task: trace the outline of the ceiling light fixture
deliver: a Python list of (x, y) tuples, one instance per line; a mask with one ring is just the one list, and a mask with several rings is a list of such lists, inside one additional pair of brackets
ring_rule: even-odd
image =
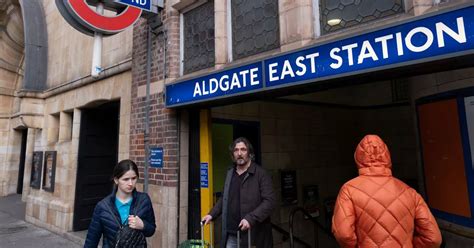
[(337, 25), (341, 23), (341, 19), (335, 18), (333, 19), (329, 19), (327, 22), (328, 25), (333, 26)]

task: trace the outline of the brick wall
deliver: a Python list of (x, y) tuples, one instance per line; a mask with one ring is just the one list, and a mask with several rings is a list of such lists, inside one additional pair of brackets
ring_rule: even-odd
[[(164, 105), (164, 95), (162, 85), (177, 78), (179, 74), (179, 12), (166, 10), (162, 14), (163, 25), (156, 30), (152, 37), (151, 82), (153, 86), (160, 85), (159, 90), (151, 91), (150, 100), (150, 147), (163, 147), (164, 151), (164, 164), (163, 168), (149, 168), (149, 183), (162, 186), (169, 186), (176, 187), (178, 176), (178, 150), (177, 115), (175, 110), (166, 109)], [(145, 19), (141, 19), (134, 27), (133, 42), (132, 67), (132, 88), (130, 136), (130, 159), (136, 161), (139, 167), (141, 182), (143, 182), (144, 162), (145, 155), (144, 138), (145, 124), (146, 96), (138, 89), (146, 86), (147, 24)], [(167, 43), (166, 52), (166, 61), (164, 57), (165, 50), (163, 45)], [(162, 73), (166, 67), (166, 74)]]

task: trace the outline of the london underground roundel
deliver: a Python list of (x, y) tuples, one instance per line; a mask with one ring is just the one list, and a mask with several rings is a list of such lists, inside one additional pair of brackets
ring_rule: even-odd
[[(142, 13), (142, 9), (131, 6), (126, 6), (120, 13), (118, 8), (116, 9), (119, 13), (115, 16), (106, 16), (96, 12), (93, 6), (89, 6), (85, 0), (56, 0), (56, 4), (60, 12), (68, 23), (79, 31), (89, 35), (94, 35), (94, 32), (98, 32), (107, 35), (112, 35), (121, 31), (134, 24), (138, 20)], [(118, 6), (108, 6), (110, 9)]]

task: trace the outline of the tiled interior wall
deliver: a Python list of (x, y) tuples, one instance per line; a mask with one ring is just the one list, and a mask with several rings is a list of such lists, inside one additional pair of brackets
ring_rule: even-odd
[[(392, 153), (394, 175), (410, 182), (416, 180), (416, 143), (411, 108), (407, 106), (375, 109), (355, 109), (349, 108), (267, 102), (253, 102), (216, 108), (212, 109), (212, 117), (225, 119), (255, 121), (260, 122), (261, 138), (262, 166), (272, 174), (273, 182), (278, 198), (281, 196), (280, 170), (296, 170), (298, 191), (298, 205), (303, 205), (303, 186), (316, 184), (319, 188), (319, 201), (321, 205), (325, 199), (336, 196), (343, 183), (358, 175), (353, 158), (354, 149), (364, 135), (370, 133), (378, 134), (384, 139)], [(294, 206), (279, 206), (272, 216), (272, 221), (288, 231), (288, 216)], [(304, 237), (306, 242), (313, 244), (313, 232), (311, 224), (297, 217), (295, 221), (297, 236)], [(275, 244), (282, 243), (281, 237), (274, 232)], [(325, 218), (324, 213), (318, 219), (324, 226)]]

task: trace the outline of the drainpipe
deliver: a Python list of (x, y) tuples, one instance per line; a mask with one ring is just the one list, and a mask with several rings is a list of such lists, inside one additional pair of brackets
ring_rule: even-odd
[(166, 60), (167, 42), (167, 33), (165, 29), (163, 32), (163, 83), (165, 83), (165, 80), (167, 76), (166, 65)]
[[(177, 247), (179, 247), (179, 241), (180, 219), (180, 152), (181, 134), (180, 136), (181, 130), (181, 124), (180, 111), (176, 109), (176, 121), (178, 141), (177, 148), (177, 184), (177, 226), (176, 235)], [(163, 31), (155, 32), (152, 33), (156, 35), (163, 34), (163, 84), (165, 84), (167, 76), (167, 68), (166, 64), (167, 60), (166, 58), (167, 46), (167, 33), (166, 29), (161, 30)]]
[[(164, 51), (164, 60), (166, 64), (166, 31), (155, 33), (154, 30), (162, 25), (161, 19), (160, 15), (154, 15), (148, 18), (147, 25), (147, 44), (146, 77), (146, 90), (145, 113), (145, 119), (144, 142), (145, 150), (144, 173), (144, 192), (148, 193), (148, 186), (149, 182), (148, 175), (150, 148), (150, 129), (149, 125), (150, 105), (150, 98), (151, 70), (152, 44), (151, 37), (152, 39), (152, 34), (157, 35), (162, 32), (163, 32), (165, 36)], [(163, 84), (166, 77), (166, 71), (164, 71)], [(166, 69), (165, 65), (163, 69)]]
[[(180, 111), (176, 109), (176, 121), (178, 141), (177, 148), (177, 204), (177, 226), (176, 235), (177, 247), (179, 247), (179, 241), (180, 219), (180, 152), (181, 134), (180, 136), (181, 130), (181, 124)], [(155, 32), (152, 33), (156, 35), (163, 34), (163, 84), (165, 84), (167, 76), (167, 67), (166, 65), (167, 61), (166, 57), (167, 47), (167, 33), (166, 29), (161, 30), (163, 31)]]
[(149, 135), (149, 123), (150, 101), (150, 91), (151, 69), (151, 45), (152, 47), (151, 40), (152, 31), (151, 29), (150, 22), (148, 22), (147, 29), (147, 48), (146, 71), (146, 90), (145, 113), (145, 119), (144, 142), (145, 148), (144, 171), (144, 192), (147, 193), (148, 191), (148, 184), (149, 180), (148, 176), (149, 158), (149, 142), (150, 144)]
[[(93, 53), (91, 71), (91, 75), (93, 78), (97, 78), (102, 70), (101, 65), (102, 45), (102, 34), (98, 32), (94, 32), (94, 36)], [(103, 15), (104, 11), (104, 3), (100, 2), (99, 1), (96, 8), (96, 12), (102, 15)]]

